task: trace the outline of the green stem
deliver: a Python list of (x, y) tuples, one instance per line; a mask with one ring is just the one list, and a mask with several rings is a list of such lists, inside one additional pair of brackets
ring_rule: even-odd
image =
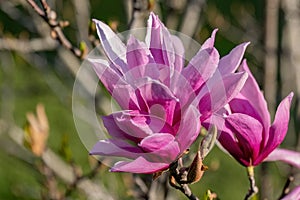
[(247, 171), (248, 177), (250, 184), (250, 188), (244, 199), (245, 200), (249, 200), (258, 193), (258, 189), (256, 185), (255, 184), (254, 169), (254, 167), (253, 166), (249, 166), (248, 168), (247, 166)]

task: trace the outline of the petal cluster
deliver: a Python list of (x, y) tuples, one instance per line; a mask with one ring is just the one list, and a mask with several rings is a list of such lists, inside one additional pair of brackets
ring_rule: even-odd
[(216, 123), (221, 133), (219, 141), (224, 148), (238, 161), (245, 166), (255, 166), (261, 163), (283, 140), (287, 132), (290, 112), (289, 111), (293, 94), (292, 92), (285, 98), (281, 102), (278, 106), (273, 124), (270, 121), (270, 115), (268, 111), (267, 104), (264, 98), (263, 94), (260, 90), (258, 85), (248, 67), (246, 61), (243, 61), (240, 67), (240, 71), (248, 72), (249, 76), (241, 92), (222, 110), (220, 110), (218, 114), (213, 116), (211, 120), (212, 123)]
[(126, 46), (107, 25), (100, 21), (94, 20), (101, 43), (108, 60), (89, 58), (100, 80), (123, 110), (102, 118), (110, 137), (109, 139), (99, 141), (89, 153), (99, 155), (123, 157), (131, 160), (117, 162), (110, 171), (123, 171), (137, 173), (151, 173), (167, 169), (171, 163), (180, 157), (183, 153), (196, 139), (199, 133), (201, 122), (208, 118), (215, 112), (222, 108), (240, 92), (247, 78), (247, 72), (234, 73), (241, 62), (247, 43), (242, 44), (233, 49), (228, 55), (220, 59), (218, 51), (214, 48), (215, 30), (210, 38), (203, 44), (201, 48), (184, 68), (184, 47), (179, 38), (171, 34), (155, 14), (151, 13), (149, 18), (145, 42), (137, 40), (134, 36), (130, 36)]

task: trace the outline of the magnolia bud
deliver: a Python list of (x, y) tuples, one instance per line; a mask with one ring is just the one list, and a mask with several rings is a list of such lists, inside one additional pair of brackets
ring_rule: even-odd
[(200, 146), (199, 147), (200, 155), (203, 160), (206, 156), (212, 149), (216, 141), (217, 135), (217, 129), (215, 125), (213, 125), (211, 129), (210, 128), (207, 134), (201, 142)]
[(204, 171), (205, 171), (209, 168), (208, 167), (203, 165), (201, 156), (200, 155), (200, 151), (198, 151), (193, 161), (188, 169), (187, 180), (185, 183), (187, 184), (191, 184), (197, 182), (202, 178)]
[(28, 124), (25, 130), (24, 139), (24, 144), (29, 148), (30, 148), (33, 153), (37, 156), (41, 156), (45, 150), (48, 137), (49, 133), (49, 129), (48, 120), (46, 115), (45, 110), (43, 105), (39, 104), (38, 106), (37, 104), (37, 112), (36, 116), (32, 113), (27, 113), (27, 118)]

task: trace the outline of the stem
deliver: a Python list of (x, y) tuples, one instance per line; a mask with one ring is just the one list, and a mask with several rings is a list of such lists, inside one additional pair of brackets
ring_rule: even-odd
[(193, 200), (199, 200), (199, 198), (194, 195), (191, 190), (187, 184), (182, 184), (178, 185), (171, 183), (171, 182), (170, 180), (170, 185), (174, 188), (182, 192), (188, 199)]
[(182, 192), (188, 199), (193, 200), (199, 200), (199, 198), (194, 195), (188, 185), (189, 184), (181, 183), (180, 183), (182, 179), (187, 179), (187, 170), (186, 173), (184, 173), (180, 172), (179, 168), (182, 168), (182, 158), (180, 158), (175, 162), (174, 162), (172, 166), (169, 168), (170, 172), (169, 177), (169, 184), (174, 188)]
[(249, 166), (248, 168), (247, 166), (247, 170), (248, 178), (250, 183), (250, 187), (248, 192), (245, 197), (244, 200), (249, 200), (258, 193), (258, 189), (256, 185), (255, 184), (254, 169), (254, 167), (253, 166)]

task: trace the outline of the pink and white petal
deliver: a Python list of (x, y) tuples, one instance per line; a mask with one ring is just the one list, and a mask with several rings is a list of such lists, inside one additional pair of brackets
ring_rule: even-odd
[(217, 127), (218, 133), (218, 145), (221, 150), (235, 158), (240, 163), (245, 166), (249, 166), (250, 162), (248, 158), (244, 155), (239, 145), (238, 146), (238, 141), (235, 136), (235, 135), (232, 131), (225, 123), (225, 119), (222, 115), (226, 112), (222, 113), (220, 113), (221, 115), (217, 114), (214, 114), (208, 119), (202, 123), (204, 127), (208, 130), (210, 126), (214, 125)]
[(97, 33), (101, 42), (103, 48), (107, 56), (111, 62), (117, 66), (121, 73), (123, 73), (125, 68), (126, 70), (127, 68), (126, 55), (126, 47), (124, 44), (117, 35), (113, 32), (109, 26), (99, 20), (93, 19), (93, 21), (96, 25)]
[(269, 132), (269, 136), (268, 141), (261, 156), (262, 160), (270, 154), (274, 149), (278, 147), (278, 146), (283, 140), (284, 139), (288, 129), (289, 120), (290, 116), (290, 107), (293, 96), (293, 92), (291, 92), (286, 98), (282, 100), (278, 107), (276, 112), (274, 121), (272, 126), (270, 127)]
[(118, 138), (129, 139), (135, 141), (139, 141), (144, 138), (155, 133), (159, 132), (163, 132), (168, 133), (174, 135), (173, 130), (171, 126), (161, 119), (154, 116), (147, 115), (141, 114), (137, 111), (121, 111), (123, 112), (114, 113), (108, 116), (102, 118), (105, 126), (109, 132), (112, 137)]
[(291, 150), (277, 148), (273, 151), (272, 151), (264, 161), (281, 161), (286, 162), (286, 163), (291, 165), (300, 169), (300, 152), (293, 151)]
[(201, 125), (200, 122), (199, 117), (200, 119), (200, 114), (196, 107), (195, 107), (191, 105), (185, 110), (181, 119), (178, 132), (176, 136), (176, 142), (177, 140), (180, 146), (180, 151), (183, 152), (190, 147), (190, 146), (197, 138), (199, 134)]
[(242, 150), (241, 150), (239, 145), (235, 138), (233, 133), (229, 131), (222, 131), (220, 135), (218, 139), (218, 140), (224, 149), (234, 158), (241, 164), (244, 166), (249, 166), (251, 165), (250, 160), (250, 158), (243, 154)]
[(175, 139), (173, 135), (164, 133), (156, 133), (152, 135), (145, 138), (139, 143), (139, 147), (143, 149), (143, 150), (148, 153), (143, 156), (148, 160), (152, 162), (157, 162), (172, 163), (177, 157), (180, 153), (179, 145), (177, 141), (175, 141)]
[(121, 161), (116, 163), (110, 170), (112, 172), (125, 172), (136, 173), (149, 174), (163, 170), (168, 168), (170, 164), (168, 163), (159, 163), (151, 162), (145, 159), (145, 158), (141, 156), (136, 159), (132, 161)]
[(208, 48), (212, 48), (214, 47), (215, 37), (218, 30), (219, 29), (214, 29), (211, 35), (211, 37), (206, 40), (201, 47), (200, 51), (201, 50), (203, 50)]
[(164, 64), (162, 65), (174, 68), (174, 60), (175, 62), (174, 50), (170, 34), (166, 27), (164, 25), (155, 14), (151, 12), (148, 20), (148, 24), (146, 36), (145, 40), (147, 45), (149, 48), (156, 63), (160, 64)]
[(88, 58), (88, 60), (93, 66), (93, 68), (97, 75), (100, 80), (109, 92), (112, 93), (116, 84), (127, 84), (123, 78), (122, 76), (110, 67), (109, 63), (105, 60), (101, 59)]
[(146, 159), (152, 162), (156, 162), (171, 163), (175, 161), (182, 152), (180, 150), (178, 142), (174, 140), (175, 141), (172, 141), (160, 149), (156, 151), (150, 152), (146, 154), (143, 155)]
[[(238, 96), (233, 99), (229, 102), (231, 112), (234, 113), (242, 113), (250, 116), (256, 119), (261, 122), (262, 125), (263, 123), (263, 121), (261, 117), (257, 111), (247, 99), (245, 99), (245, 97), (240, 94)], [(269, 130), (264, 128), (265, 131)]]
[(90, 152), (90, 155), (94, 155), (111, 156), (123, 157), (131, 159), (134, 159), (141, 155), (143, 152), (139, 147), (135, 146), (132, 145), (123, 140), (119, 139), (108, 139), (106, 140), (101, 140), (96, 143)]
[(147, 104), (149, 109), (150, 114), (151, 114), (166, 120), (167, 123), (171, 124), (173, 117), (174, 110), (176, 105), (179, 100), (173, 95), (169, 88), (160, 82), (159, 81), (148, 78), (143, 78), (145, 79), (140, 79), (136, 84), (137, 87), (140, 92), (141, 95)]
[(185, 57), (184, 52), (185, 54), (185, 50), (181, 40), (177, 36), (173, 35), (171, 35), (171, 38), (174, 50), (175, 56), (174, 67), (175, 71), (179, 72), (180, 73), (184, 65)]
[(244, 55), (246, 48), (250, 43), (248, 41), (247, 43), (243, 43), (237, 46), (233, 49), (231, 51), (229, 54), (221, 58), (220, 61), (218, 69), (219, 70), (221, 74), (227, 74), (235, 72), (241, 63), (241, 61)]
[(150, 152), (157, 151), (164, 147), (175, 140), (174, 136), (170, 134), (166, 133), (156, 133), (151, 135), (150, 135), (144, 138), (138, 145), (140, 147), (146, 152)]
[[(190, 85), (194, 90), (195, 91), (200, 88), (202, 84), (210, 78), (214, 73), (218, 65), (219, 59), (219, 55), (218, 51), (214, 48), (209, 49), (201, 50), (191, 59), (191, 60), (187, 66), (183, 69), (182, 74), (188, 81)], [(181, 91), (177, 91), (177, 93), (183, 92)]]
[(111, 95), (116, 100), (120, 107), (124, 110), (140, 110), (139, 102), (136, 95), (135, 90), (131, 85), (127, 84), (119, 84), (115, 85)]
[[(267, 107), (267, 103), (259, 87), (259, 86), (251, 72), (247, 64), (246, 60), (243, 60), (243, 61), (240, 67), (240, 71), (243, 71), (248, 73), (248, 78), (242, 90), (241, 89), (241, 94), (247, 99), (260, 116), (260, 117), (265, 129), (267, 130), (267, 129), (270, 125), (270, 115)], [(266, 134), (265, 138), (267, 142), (267, 137), (268, 137)]]
[(239, 143), (239, 145), (243, 152), (243, 154), (250, 158), (251, 158), (252, 161), (255, 161), (259, 154), (261, 145), (263, 128), (261, 123), (259, 121), (252, 117), (248, 115), (240, 113), (235, 113), (226, 117), (226, 122), (229, 123), (232, 128), (232, 132), (234, 132), (237, 139)]
[[(150, 128), (145, 124), (141, 125), (142, 123), (143, 122), (136, 122), (136, 125), (133, 121), (133, 119), (131, 120), (125, 119), (128, 117), (125, 117), (127, 113), (131, 112), (129, 111), (121, 111), (123, 112), (114, 113), (108, 116), (103, 116), (102, 119), (105, 127), (110, 135), (114, 138), (125, 139), (130, 140), (136, 142), (138, 142), (143, 138), (151, 134), (152, 134), (152, 132)], [(137, 123), (139, 123), (140, 126), (137, 126)]]
[[(134, 36), (130, 35), (127, 45), (127, 49), (126, 56), (129, 70), (133, 68), (141, 66), (146, 65), (150, 62), (154, 63), (151, 53), (147, 47), (143, 42), (139, 42)], [(144, 73), (145, 72), (141, 72), (139, 77), (142, 77)]]
[(218, 74), (214, 74), (213, 78), (209, 79), (207, 83), (200, 91), (197, 97), (193, 103), (198, 104), (201, 115), (201, 120), (205, 120), (213, 113), (217, 111), (222, 108), (236, 96), (241, 90), (248, 76), (247, 73), (235, 73), (233, 74), (229, 74), (223, 77), (222, 75)]

